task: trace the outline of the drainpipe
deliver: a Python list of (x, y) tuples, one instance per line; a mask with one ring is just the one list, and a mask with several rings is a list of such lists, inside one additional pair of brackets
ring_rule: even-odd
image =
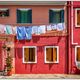
[(72, 45), (77, 45), (79, 43), (74, 43), (74, 40), (73, 35), (74, 37), (73, 32), (73, 1), (71, 1), (71, 31), (72, 29), (71, 34), (71, 36), (72, 40), (71, 38)]
[(67, 46), (66, 54), (66, 58), (67, 68), (67, 72), (69, 75), (70, 71), (70, 54), (71, 50), (70, 46), (71, 42), (71, 26), (70, 28), (71, 23), (70, 20), (71, 22), (70, 17), (70, 1), (67, 1), (67, 32), (68, 34), (67, 39), (66, 43), (67, 42), (66, 46)]

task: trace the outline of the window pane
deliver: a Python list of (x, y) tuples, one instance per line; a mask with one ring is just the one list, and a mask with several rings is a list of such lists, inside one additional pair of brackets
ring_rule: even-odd
[(80, 48), (78, 46), (77, 51), (77, 61), (80, 61)]
[(53, 57), (52, 59), (53, 56), (52, 55), (52, 48), (46, 48), (46, 60), (49, 61), (53, 61)]
[(29, 61), (29, 48), (24, 48), (24, 61), (27, 62)]
[(53, 48), (53, 62), (56, 62), (57, 60), (57, 48)]
[(35, 62), (35, 48), (24, 48), (24, 61), (27, 62)]
[(57, 48), (46, 48), (46, 61), (49, 62), (57, 62)]
[(9, 15), (9, 10), (8, 9), (6, 10), (0, 10), (0, 17), (8, 17)]
[(77, 10), (77, 25), (80, 25), (80, 10)]

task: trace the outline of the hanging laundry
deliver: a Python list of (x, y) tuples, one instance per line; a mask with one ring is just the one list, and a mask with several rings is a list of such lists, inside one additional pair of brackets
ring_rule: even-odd
[(17, 34), (17, 26), (13, 26), (12, 29), (13, 34)]
[(57, 30), (60, 31), (64, 30), (64, 23), (58, 23), (57, 26)]
[(10, 25), (6, 25), (6, 34), (12, 34), (12, 27)]
[(51, 26), (52, 30), (56, 30), (57, 28), (56, 24), (52, 24)]
[(1, 24), (0, 25), (0, 34), (4, 34), (6, 30), (6, 26)]
[(25, 35), (25, 39), (29, 40), (32, 39), (32, 27), (25, 27), (25, 33), (26, 31)]
[(19, 27), (17, 27), (17, 38), (18, 40), (22, 40), (25, 39), (26, 36), (25, 35), (26, 31), (25, 33), (25, 27), (23, 26)]
[(38, 26), (32, 26), (32, 34), (38, 34)]
[(51, 25), (47, 25), (47, 31), (48, 31), (52, 30), (52, 26)]
[(38, 27), (38, 35), (43, 34), (41, 33), (46, 33), (46, 26), (44, 25), (42, 25)]

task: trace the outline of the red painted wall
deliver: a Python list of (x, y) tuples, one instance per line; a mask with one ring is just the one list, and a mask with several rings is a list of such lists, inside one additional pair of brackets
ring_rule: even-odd
[[(33, 37), (32, 37), (31, 41), (21, 41), (15, 40), (15, 73), (17, 74), (21, 74), (25, 73), (23, 74), (32, 73), (47, 73), (45, 74), (50, 73), (66, 73), (67, 69), (66, 68), (66, 48), (67, 50), (66, 45), (66, 36), (62, 37), (64, 36), (60, 37), (58, 36), (54, 37), (56, 36), (52, 37), (47, 37), (35, 36)], [(31, 6), (0, 6), (0, 8), (2, 7), (11, 9), (10, 10), (10, 16), (7, 18), (0, 18), (0, 23), (4, 24), (19, 25), (34, 25), (45, 24), (49, 24), (49, 12), (48, 12), (50, 8), (64, 7), (62, 6), (48, 6), (50, 5), (43, 6), (37, 5), (39, 6), (34, 5), (36, 6), (29, 5)], [(57, 63), (50, 64), (44, 63), (44, 48), (45, 44), (47, 47), (48, 45), (55, 46), (53, 45), (59, 46), (59, 63), (55, 64)], [(23, 64), (22, 61), (22, 46), (37, 46), (37, 63), (33, 64)], [(32, 8), (32, 24), (16, 24), (16, 9), (19, 8), (23, 8), (21, 7), (28, 8)]]
[[(66, 37), (33, 37), (31, 41), (30, 42), (24, 41), (18, 41), (20, 42), (16, 41), (15, 47), (16, 45), (15, 54), (16, 52), (15, 56), (16, 60), (15, 66), (16, 64), (16, 73), (19, 73), (17, 74), (22, 73), (20, 74), (26, 73), (24, 74), (29, 73), (47, 73), (45, 74), (50, 73), (66, 73), (66, 69), (67, 71), (66, 66), (66, 61), (65, 63), (66, 55), (65, 57), (66, 53), (66, 50), (65, 52), (66, 48)], [(49, 46), (47, 45), (55, 46), (53, 45), (59, 46), (59, 63), (55, 63), (51, 64), (44, 63), (44, 49), (45, 45)], [(33, 64), (26, 64), (22, 63), (22, 46), (37, 46), (37, 63)], [(42, 46), (38, 46), (41, 45), (42, 44)]]
[(2, 70), (2, 53), (1, 46), (2, 48), (2, 43), (0, 43), (0, 70)]
[[(71, 68), (70, 72), (73, 73), (80, 73), (80, 70), (78, 70), (76, 69), (75, 71), (74, 67), (76, 67), (75, 58), (75, 46), (80, 46), (80, 28), (76, 26), (75, 21), (76, 21), (75, 18), (76, 17), (75, 14), (75, 10), (76, 8), (80, 8), (80, 1), (74, 1), (73, 4), (73, 8), (74, 6), (73, 11), (73, 42), (75, 43), (79, 43), (76, 45), (72, 45), (71, 43)], [(71, 36), (71, 38), (72, 38), (72, 37)]]

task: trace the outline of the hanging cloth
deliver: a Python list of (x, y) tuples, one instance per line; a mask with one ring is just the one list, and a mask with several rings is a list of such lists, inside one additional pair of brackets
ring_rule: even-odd
[(0, 25), (0, 34), (4, 34), (6, 30), (6, 26), (1, 24)]
[(57, 30), (60, 31), (64, 30), (64, 23), (58, 23), (57, 26)]
[(47, 31), (48, 31), (52, 30), (52, 26), (51, 25), (47, 25)]
[(42, 25), (38, 27), (38, 35), (43, 34), (41, 33), (46, 33), (46, 26), (44, 25)]
[(12, 34), (12, 27), (10, 25), (6, 25), (6, 34)]
[(17, 26), (13, 26), (12, 29), (13, 34), (17, 34)]
[(32, 26), (32, 34), (38, 34), (38, 26)]
[(25, 39), (25, 27), (23, 26), (19, 27), (17, 27), (17, 38), (18, 40), (22, 40)]
[(56, 30), (57, 28), (56, 24), (52, 24), (51, 26), (52, 30)]
[(25, 27), (25, 39), (29, 40), (32, 39), (32, 27)]

